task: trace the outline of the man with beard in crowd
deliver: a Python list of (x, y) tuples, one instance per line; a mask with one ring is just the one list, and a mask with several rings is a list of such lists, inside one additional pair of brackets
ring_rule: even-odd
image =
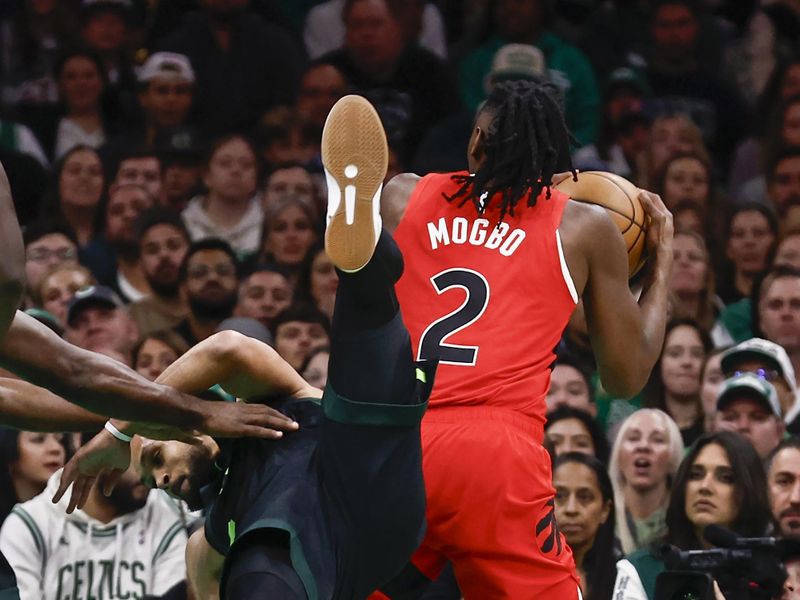
[(185, 298), (180, 293), (180, 268), (190, 244), (190, 238), (181, 219), (175, 214), (159, 209), (155, 209), (142, 214), (138, 223), (138, 239), (139, 260), (143, 275), (151, 289), (150, 295), (130, 305), (130, 314), (136, 322), (140, 332), (144, 336), (155, 331), (170, 329), (178, 325), (188, 314)]
[(228, 243), (216, 238), (207, 238), (193, 243), (189, 248), (179, 271), (180, 290), (188, 305), (189, 315), (174, 329), (191, 347), (215, 333), (220, 323), (231, 315), (237, 301), (238, 275), (238, 266), (235, 253)]
[(781, 442), (772, 453), (768, 461), (768, 489), (771, 512), (780, 536), (800, 541), (800, 442), (799, 438), (791, 437)]
[(61, 472), (51, 477), (44, 492), (24, 503), (16, 506), (0, 529), (0, 546), (15, 571), (21, 598), (66, 598), (70, 589), (72, 598), (134, 597), (185, 598), (185, 551), (187, 536), (184, 517), (164, 494), (146, 489), (132, 469), (124, 473), (108, 497), (102, 491), (103, 478), (91, 491), (83, 509), (66, 516), (67, 497), (54, 506), (52, 498), (60, 482)]
[(262, 266), (243, 278), (239, 290), (238, 300), (234, 312), (235, 316), (255, 319), (267, 328), (271, 328), (276, 316), (292, 304), (294, 296), (294, 291), (286, 273), (274, 266)]

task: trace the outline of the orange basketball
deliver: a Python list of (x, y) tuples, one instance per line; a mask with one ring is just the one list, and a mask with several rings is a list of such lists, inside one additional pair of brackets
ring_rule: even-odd
[(570, 177), (554, 187), (577, 201), (590, 203), (604, 207), (617, 225), (624, 239), (627, 248), (629, 265), (629, 277), (633, 277), (642, 267), (646, 259), (645, 252), (645, 213), (638, 198), (639, 188), (624, 178), (612, 173), (599, 171), (579, 172), (577, 182)]

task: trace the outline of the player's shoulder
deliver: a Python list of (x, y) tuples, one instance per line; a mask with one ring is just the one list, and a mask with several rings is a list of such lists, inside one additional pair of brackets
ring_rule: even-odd
[(570, 199), (566, 202), (559, 230), (562, 240), (566, 242), (576, 240), (591, 242), (593, 238), (597, 239), (609, 232), (619, 231), (608, 213), (603, 207), (593, 204)]

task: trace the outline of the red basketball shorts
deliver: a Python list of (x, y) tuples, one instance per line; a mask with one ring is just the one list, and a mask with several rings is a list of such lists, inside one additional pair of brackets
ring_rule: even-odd
[(435, 408), (428, 411), (422, 422), (423, 467), (427, 494), (427, 536), (411, 561), (429, 579), (436, 579), (446, 560), (451, 562), (465, 600), (518, 600), (552, 598), (571, 600), (579, 598), (578, 582), (571, 550), (556, 526), (550, 456), (542, 446), (543, 434), (541, 425), (513, 411), (486, 407)]

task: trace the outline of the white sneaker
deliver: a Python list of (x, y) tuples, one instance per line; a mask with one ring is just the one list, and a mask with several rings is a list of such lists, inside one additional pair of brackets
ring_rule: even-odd
[(349, 95), (340, 99), (332, 108), (327, 118), (322, 136), (321, 151), (328, 191), (327, 226), (325, 234), (325, 249), (332, 262), (342, 271), (353, 272), (362, 268), (369, 262), (381, 233), (380, 198), (388, 163), (388, 146), (385, 133), (379, 117), (372, 105), (361, 96)]

